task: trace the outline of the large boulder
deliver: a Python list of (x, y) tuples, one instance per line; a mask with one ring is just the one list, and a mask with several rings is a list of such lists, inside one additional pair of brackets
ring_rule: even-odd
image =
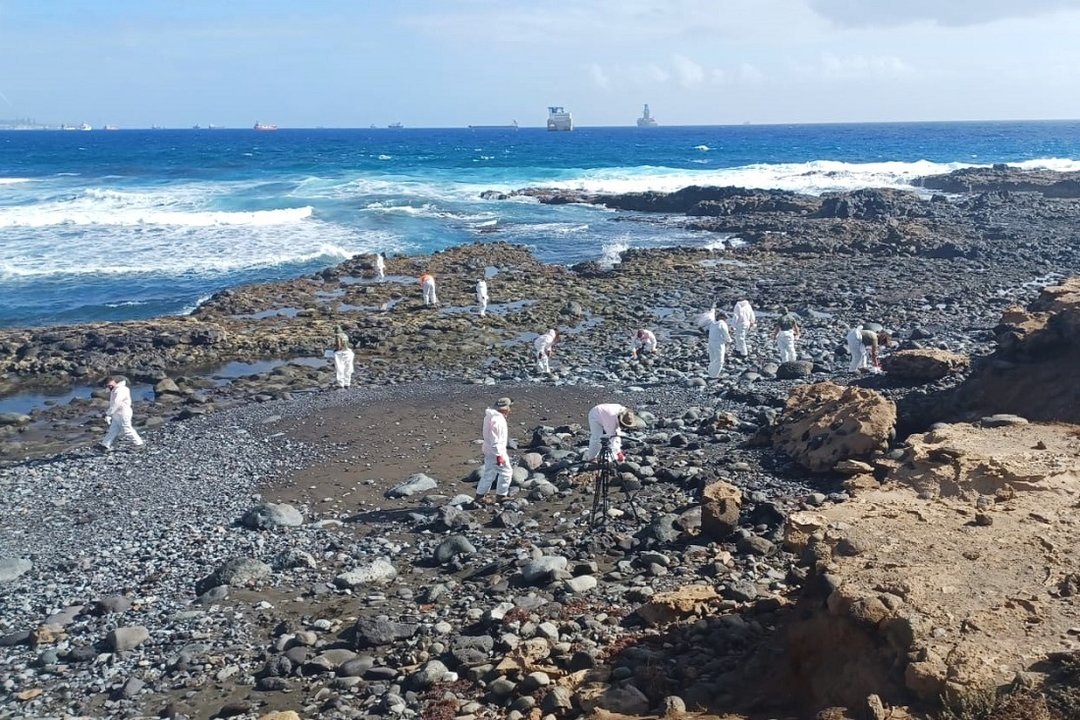
[(243, 587), (270, 578), (272, 571), (271, 567), (267, 564), (251, 558), (234, 558), (227, 561), (216, 569), (209, 575), (199, 580), (196, 584), (196, 594), (201, 595), (213, 588), (219, 586)]
[(423, 473), (416, 473), (386, 492), (386, 498), (404, 498), (423, 493), (436, 489), (438, 484), (436, 480)]
[(742, 500), (741, 491), (736, 487), (723, 481), (717, 481), (706, 486), (702, 493), (701, 516), (701, 531), (713, 539), (721, 540), (730, 535), (738, 526)]
[(253, 529), (271, 529), (279, 527), (294, 527), (303, 524), (303, 516), (294, 506), (287, 504), (261, 503), (250, 510), (239, 520), (242, 526)]
[(789, 395), (785, 408), (772, 435), (773, 445), (793, 458), (799, 465), (813, 472), (828, 472), (842, 459), (865, 459), (887, 448), (889, 442), (895, 435), (897, 413), (895, 404), (875, 391), (852, 386), (840, 386), (831, 381), (795, 387)]
[(901, 350), (885, 356), (882, 360), (882, 367), (892, 377), (919, 382), (932, 382), (967, 368), (970, 362), (967, 356), (933, 348)]

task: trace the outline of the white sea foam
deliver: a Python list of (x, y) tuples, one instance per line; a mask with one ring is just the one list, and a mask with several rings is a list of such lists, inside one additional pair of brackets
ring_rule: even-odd
[(584, 190), (588, 192), (611, 193), (654, 191), (671, 192), (691, 185), (724, 186), (785, 190), (813, 194), (873, 187), (911, 188), (914, 179), (929, 175), (943, 173), (972, 165), (961, 163), (936, 163), (928, 161), (906, 162), (852, 163), (822, 160), (804, 163), (754, 164), (731, 168), (719, 168), (692, 170), (650, 167), (610, 168), (585, 172), (577, 179), (545, 183), (547, 187)]
[(599, 262), (600, 266), (611, 267), (621, 262), (621, 253), (629, 249), (631, 245), (625, 241), (617, 241), (619, 242), (608, 243), (603, 245)]
[(185, 306), (175, 313), (178, 315), (189, 315), (195, 312), (198, 308), (211, 299), (212, 295), (208, 294), (199, 297), (194, 304)]
[(150, 232), (140, 228), (84, 228), (76, 236), (60, 241), (43, 243), (36, 232), (10, 233), (0, 249), (0, 280), (23, 280), (56, 276), (122, 275), (211, 275), (317, 261), (336, 262), (358, 253), (401, 248), (400, 238), (385, 232), (365, 232), (316, 221), (307, 221), (301, 225), (189, 227), (157, 228)]
[(314, 212), (312, 206), (241, 212), (215, 211), (191, 212), (140, 207), (84, 208), (75, 203), (60, 202), (35, 205), (0, 208), (0, 227), (23, 227), (38, 228), (60, 225), (93, 226), (159, 226), (204, 227), (228, 225), (264, 226), (295, 223), (311, 216)]
[(695, 145), (693, 149), (704, 152), (710, 151), (711, 149), (709, 146), (702, 144), (696, 146)]
[(1069, 159), (1065, 158), (1044, 158), (1008, 164), (1011, 166), (1027, 170), (1038, 169), (1045, 169), (1060, 172), (1069, 172), (1080, 171), (1080, 160)]
[(0, 185), (10, 185), (29, 182), (32, 180), (30, 178), (8, 177), (0, 177)]

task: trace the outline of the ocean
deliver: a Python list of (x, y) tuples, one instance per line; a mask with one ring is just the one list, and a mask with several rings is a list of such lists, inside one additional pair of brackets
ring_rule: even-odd
[(0, 327), (133, 319), (190, 312), (214, 291), (242, 284), (305, 275), (359, 253), (421, 254), (468, 242), (505, 241), (527, 245), (545, 262), (570, 264), (590, 258), (613, 263), (629, 247), (717, 246), (725, 240), (712, 233), (673, 229), (659, 223), (622, 223), (623, 214), (583, 205), (543, 206), (529, 199), (483, 200), (481, 192), (539, 186), (613, 192), (675, 190), (688, 185), (729, 185), (820, 193), (869, 187), (909, 188), (914, 178), (969, 166), (999, 163), (1064, 170), (1080, 170), (1080, 121), (621, 128), (580, 128), (571, 133), (549, 133), (542, 129), (334, 129), (228, 130), (0, 131)]

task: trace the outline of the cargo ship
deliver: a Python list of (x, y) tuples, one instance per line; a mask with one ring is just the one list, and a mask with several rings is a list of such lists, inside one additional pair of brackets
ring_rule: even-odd
[(642, 117), (638, 118), (636, 122), (638, 127), (657, 127), (658, 125), (656, 119), (651, 116), (650, 112), (649, 105), (645, 103)]
[(560, 106), (548, 106), (549, 114), (547, 121), (547, 131), (573, 131), (573, 121), (571, 113), (566, 111)]
[(516, 120), (513, 120), (511, 124), (507, 125), (468, 125), (468, 129), (499, 130), (517, 130), (519, 126)]
[(275, 124), (265, 124), (258, 122), (254, 123), (254, 130), (259, 131), (276, 131), (279, 127)]

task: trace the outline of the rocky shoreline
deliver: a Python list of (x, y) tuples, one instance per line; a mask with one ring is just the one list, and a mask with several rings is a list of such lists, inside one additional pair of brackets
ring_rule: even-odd
[[(369, 258), (358, 257), (313, 277), (221, 292), (189, 317), (122, 324), (0, 331), (4, 394), (50, 383), (69, 386), (118, 370), (155, 390), (135, 407), (149, 446), (101, 458), (85, 448), (101, 431), (102, 394), (2, 419), (4, 522), (0, 536), (0, 717), (86, 716), (293, 717), (549, 718), (679, 715), (686, 709), (758, 717), (812, 717), (834, 705), (848, 709), (819, 717), (920, 717), (947, 691), (962, 694), (991, 681), (945, 653), (951, 622), (910, 592), (874, 590), (884, 581), (843, 563), (879, 550), (858, 531), (862, 492), (912, 480), (894, 474), (912, 450), (902, 441), (942, 420), (976, 421), (997, 411), (1074, 423), (1067, 365), (1075, 356), (1076, 289), (1047, 294), (1025, 314), (1008, 308), (1033, 301), (1043, 286), (1080, 271), (1080, 248), (1072, 229), (1080, 208), (1048, 177), (1051, 192), (986, 189), (970, 196), (924, 198), (894, 191), (866, 191), (821, 199), (726, 189), (690, 189), (666, 198), (621, 197), (629, 222), (704, 223), (750, 242), (731, 249), (629, 251), (616, 266), (545, 267), (522, 248), (495, 242), (388, 262), (388, 281), (372, 282)], [(611, 398), (636, 406), (650, 422), (618, 469), (644, 519), (635, 523), (620, 492), (605, 530), (587, 527), (592, 475), (581, 462), (588, 407)], [(503, 393), (515, 396), (516, 499), (494, 511), (475, 506), (476, 430), (484, 405)], [(724, 309), (745, 296), (760, 312), (748, 359), (733, 358), (718, 382), (705, 378), (705, 343), (694, 317), (716, 301)], [(880, 322), (901, 341), (882, 376), (847, 374), (843, 335), (856, 322)], [(893, 664), (837, 686), (814, 673), (856, 665), (896, 639), (905, 602), (937, 623), (917, 624)], [(339, 323), (357, 344), (358, 389), (333, 391), (324, 351)], [(798, 363), (777, 366), (770, 320), (782, 305), (804, 318)], [(530, 340), (549, 326), (565, 331), (548, 378), (533, 374)], [(658, 332), (661, 354), (636, 362), (628, 356), (630, 332), (644, 325)], [(414, 279), (424, 269), (438, 276), (441, 310), (424, 309)], [(472, 312), (472, 285), (487, 274), (494, 303), (483, 320)], [(997, 388), (1027, 374), (1044, 380), (996, 407)], [(1069, 435), (1037, 435), (1031, 437), (1062, 459), (1077, 455)], [(840, 657), (814, 654), (825, 636), (849, 649)], [(936, 495), (921, 485), (900, 514)], [(577, 195), (546, 201), (616, 202)], [(833, 595), (848, 575), (851, 595)], [(872, 619), (882, 637), (862, 631)]]

